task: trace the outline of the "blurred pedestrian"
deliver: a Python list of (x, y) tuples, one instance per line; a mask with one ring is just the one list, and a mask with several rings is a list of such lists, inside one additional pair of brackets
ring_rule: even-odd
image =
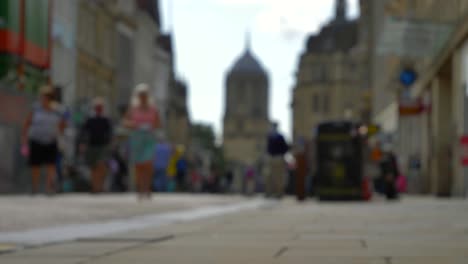
[(232, 187), (234, 178), (234, 174), (232, 170), (233, 169), (228, 169), (225, 175), (225, 192), (230, 193), (232, 192)]
[(191, 177), (191, 191), (195, 193), (198, 193), (202, 191), (202, 177), (198, 170), (198, 168), (193, 168), (195, 169), (192, 169), (190, 177)]
[(179, 146), (180, 150), (180, 155), (177, 161), (176, 166), (177, 171), (176, 175), (177, 187), (178, 191), (186, 191), (187, 171), (188, 166), (186, 157), (185, 156), (185, 151), (183, 146)]
[(287, 144), (283, 135), (279, 132), (277, 123), (272, 124), (272, 131), (268, 134), (267, 143), (267, 150), (269, 157), (270, 170), (266, 180), (266, 196), (269, 197), (282, 198), (284, 191), (284, 184), (285, 180), (286, 166), (284, 158), (284, 155), (288, 152), (289, 148)]
[(112, 171), (112, 176), (113, 180), (112, 185), (112, 191), (123, 192), (127, 191), (128, 187), (127, 182), (128, 171), (128, 167), (126, 162), (120, 150), (119, 151), (119, 147), (117, 144), (112, 151), (110, 162), (110, 166)]
[(255, 192), (256, 179), (255, 174), (255, 170), (253, 166), (248, 166), (245, 173), (246, 191), (246, 195), (248, 195), (249, 196), (254, 194)]
[(41, 87), (39, 92), (40, 96), (39, 101), (33, 104), (32, 110), (29, 114), (23, 127), (22, 136), (22, 148), (27, 150), (29, 158), (29, 164), (31, 168), (32, 184), (32, 194), (38, 193), (40, 181), (41, 168), (45, 167), (47, 176), (46, 181), (46, 193), (51, 194), (55, 193), (56, 169), (56, 164), (58, 157), (58, 136), (63, 133), (65, 128), (65, 121), (53, 99), (55, 94), (50, 86), (46, 85)]
[(159, 142), (156, 144), (154, 162), (154, 170), (153, 187), (154, 191), (161, 192), (167, 192), (167, 184), (168, 180), (167, 171), (171, 157), (173, 151), (171, 146), (166, 140), (163, 134), (158, 135)]
[(149, 86), (146, 84), (140, 84), (136, 86), (131, 102), (131, 105), (124, 118), (124, 126), (131, 130), (130, 141), (130, 156), (135, 165), (136, 186), (139, 194), (139, 198), (150, 198), (152, 191), (151, 189), (153, 173), (153, 163), (155, 147), (156, 143), (155, 132), (160, 126), (160, 118), (158, 110), (152, 99)]
[(396, 179), (400, 174), (397, 160), (395, 154), (391, 150), (389, 146), (387, 146), (384, 154), (383, 155), (382, 160), (380, 164), (381, 174), (383, 186), (383, 190), (387, 199), (390, 200), (394, 200), (398, 198), (398, 193), (396, 187)]
[(307, 157), (308, 151), (306, 142), (304, 139), (300, 138), (296, 144), (295, 153), (294, 152), (296, 166), (295, 175), (295, 191), (296, 197), (298, 201), (304, 201), (306, 197), (306, 179), (309, 172), (308, 155)]
[(104, 102), (102, 98), (95, 98), (93, 101), (93, 110), (91, 115), (86, 120), (82, 128), (80, 137), (82, 141), (81, 149), (85, 154), (87, 164), (91, 170), (91, 189), (92, 193), (100, 193), (104, 191), (104, 186), (107, 170), (107, 161), (109, 161), (111, 153), (110, 144), (112, 140), (112, 122), (109, 117), (105, 116), (104, 111)]
[(377, 193), (383, 194), (385, 193), (384, 186), (384, 178), (382, 175), (382, 170), (381, 166), (383, 161), (384, 155), (382, 148), (382, 145), (380, 141), (375, 141), (377, 142), (371, 142), (374, 143), (370, 146), (372, 147), (370, 157), (370, 167), (371, 165), (370, 171), (374, 170), (373, 181), (374, 188)]
[(176, 191), (177, 187), (177, 163), (182, 154), (182, 149), (178, 145), (172, 153), (167, 169), (168, 182), (167, 183), (167, 190), (168, 192), (172, 192)]

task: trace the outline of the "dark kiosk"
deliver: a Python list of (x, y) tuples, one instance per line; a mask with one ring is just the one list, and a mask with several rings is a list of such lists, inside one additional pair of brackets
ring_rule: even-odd
[(364, 199), (363, 176), (363, 168), (364, 158), (363, 160), (364, 146), (363, 139), (359, 132), (359, 125), (351, 122), (343, 121), (327, 122), (318, 125), (315, 136), (316, 153), (315, 157), (316, 161), (315, 190), (317, 195), (320, 200), (360, 200)]

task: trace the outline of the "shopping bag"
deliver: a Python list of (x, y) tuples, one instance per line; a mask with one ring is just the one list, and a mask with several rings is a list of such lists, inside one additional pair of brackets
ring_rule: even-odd
[(396, 188), (399, 193), (405, 193), (407, 190), (407, 178), (403, 175), (399, 175), (396, 180)]

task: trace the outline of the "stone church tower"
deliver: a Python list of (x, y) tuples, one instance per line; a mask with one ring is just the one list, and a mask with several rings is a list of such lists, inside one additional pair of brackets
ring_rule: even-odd
[(266, 139), (270, 126), (269, 116), (268, 114), (269, 82), (267, 73), (251, 51), (249, 40), (247, 40), (245, 51), (237, 60), (229, 71), (226, 77), (225, 88), (225, 109), (223, 129), (223, 133), (224, 155), (229, 164), (239, 171), (247, 166), (257, 166), (266, 152)]
[(311, 34), (305, 44), (305, 50), (301, 55), (296, 76), (296, 83), (293, 89), (292, 107), (293, 117), (293, 139), (295, 143), (300, 139), (313, 140), (313, 130), (322, 122), (340, 120), (365, 121), (368, 113), (367, 103), (364, 99), (366, 83), (364, 77), (367, 73), (365, 66), (366, 58), (366, 47), (361, 48), (359, 41), (365, 37), (365, 32), (359, 19), (348, 19), (347, 14), (347, 0), (335, 0), (335, 15), (327, 24), (323, 26), (318, 34)]

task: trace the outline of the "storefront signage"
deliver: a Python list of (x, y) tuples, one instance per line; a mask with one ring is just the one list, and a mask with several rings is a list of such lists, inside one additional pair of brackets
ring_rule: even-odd
[(423, 112), (425, 108), (423, 103), (422, 100), (418, 99), (400, 99), (399, 106), (399, 115), (402, 116), (406, 116), (415, 115), (419, 114)]

